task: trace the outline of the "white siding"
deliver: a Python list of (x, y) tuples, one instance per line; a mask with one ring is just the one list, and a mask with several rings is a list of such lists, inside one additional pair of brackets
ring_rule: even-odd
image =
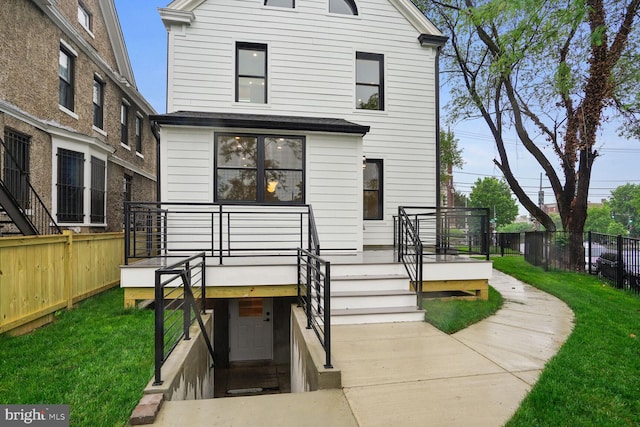
[[(168, 112), (183, 110), (342, 118), (359, 124), (371, 126), (371, 132), (365, 136), (363, 153), (366, 157), (384, 159), (384, 221), (365, 221), (364, 245), (392, 244), (392, 217), (397, 211), (397, 205), (436, 205), (435, 116), (435, 48), (421, 47), (418, 38), (419, 34), (388, 0), (357, 0), (359, 16), (329, 15), (326, 0), (299, 0), (295, 9), (264, 7), (262, 0), (208, 0), (194, 11), (195, 20), (183, 33), (179, 27), (171, 28), (169, 40), (169, 59)], [(235, 42), (264, 43), (268, 45), (268, 105), (235, 103)], [(357, 51), (383, 54), (385, 63), (385, 111), (355, 110), (355, 55)], [(308, 170), (307, 182), (309, 193), (308, 203), (314, 203), (314, 210), (326, 211), (330, 200), (334, 210), (339, 211), (345, 205), (362, 204), (362, 178), (351, 177), (339, 185), (359, 184), (352, 192), (354, 199), (348, 202), (343, 196), (324, 194), (315, 180), (320, 178)], [(349, 235), (363, 233), (361, 221), (336, 225), (336, 230), (353, 226), (358, 229)], [(203, 189), (198, 181), (197, 194)]]

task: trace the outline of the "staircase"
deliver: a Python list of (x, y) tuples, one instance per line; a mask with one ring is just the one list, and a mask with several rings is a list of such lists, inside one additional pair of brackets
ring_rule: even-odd
[(424, 311), (416, 308), (416, 293), (410, 290), (410, 280), (404, 269), (403, 263), (385, 263), (383, 264), (333, 264), (331, 280), (331, 321), (333, 325), (348, 324), (381, 323), (420, 321), (424, 321)]

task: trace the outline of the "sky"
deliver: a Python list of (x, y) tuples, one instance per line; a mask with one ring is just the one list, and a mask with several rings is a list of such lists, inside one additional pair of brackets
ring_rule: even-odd
[[(116, 6), (138, 89), (159, 113), (166, 113), (166, 58), (167, 34), (159, 15), (158, 8), (166, 7), (170, 0), (115, 0)], [(590, 202), (598, 202), (611, 196), (611, 190), (626, 183), (640, 184), (640, 141), (621, 138), (617, 135), (617, 126), (613, 124), (604, 127), (598, 140), (598, 150), (602, 155), (594, 161), (589, 198)], [(489, 130), (484, 122), (477, 120), (454, 124), (450, 127), (459, 142), (465, 164), (461, 169), (454, 169), (454, 187), (460, 192), (468, 194), (476, 180), (487, 176), (502, 177), (501, 173), (493, 163), (493, 159), (497, 157), (497, 151)], [(506, 137), (507, 149), (511, 154), (510, 161), (514, 174), (530, 197), (537, 203), (541, 170), (514, 135)], [(545, 203), (555, 203), (548, 181), (543, 180), (542, 188), (545, 194)], [(447, 86), (442, 86), (441, 91), (441, 103), (442, 108), (449, 98)], [(524, 209), (520, 206), (520, 213), (525, 214)], [(557, 163), (555, 156), (551, 163)]]

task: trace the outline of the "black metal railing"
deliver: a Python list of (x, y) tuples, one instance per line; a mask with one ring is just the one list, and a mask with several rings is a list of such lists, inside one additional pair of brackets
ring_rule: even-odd
[(423, 254), (424, 248), (418, 232), (418, 221), (416, 217), (410, 218), (403, 207), (398, 207), (397, 238), (397, 246), (398, 260), (403, 263), (416, 292), (417, 299), (416, 304), (418, 309), (422, 309), (423, 265)]
[(325, 368), (332, 368), (331, 357), (331, 313), (330, 262), (326, 261), (319, 257), (315, 250), (307, 250), (299, 248), (297, 252), (298, 292), (298, 305), (304, 309), (307, 322), (306, 329), (313, 329), (325, 351)]
[(490, 254), (498, 254), (502, 256), (515, 255), (524, 255), (524, 233), (515, 232), (507, 233), (500, 232), (496, 233), (493, 233), (491, 237), (491, 243)]
[(189, 329), (194, 320), (198, 322), (213, 362), (215, 358), (214, 350), (200, 314), (205, 312), (206, 293), (205, 274), (206, 269), (205, 258), (206, 253), (202, 252), (168, 266), (155, 271), (155, 366), (154, 385), (162, 384), (161, 367), (181, 340), (190, 340)]
[(1, 137), (0, 139), (0, 184), (4, 210), (22, 234), (62, 234), (61, 230), (44, 203), (31, 184), (28, 173), (21, 168), (19, 163)]
[(224, 258), (242, 256), (295, 256), (298, 248), (309, 248), (313, 245), (319, 245), (310, 205), (254, 205), (203, 203), (155, 203), (125, 202), (125, 263), (134, 258), (180, 255), (203, 251), (209, 256), (218, 258), (219, 265), (223, 263)]

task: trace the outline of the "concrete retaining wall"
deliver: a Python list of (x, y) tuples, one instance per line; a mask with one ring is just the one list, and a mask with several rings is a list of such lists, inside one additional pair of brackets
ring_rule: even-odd
[(341, 388), (341, 371), (335, 367), (330, 369), (324, 367), (325, 359), (325, 353), (315, 333), (312, 329), (306, 329), (306, 318), (304, 312), (300, 307), (292, 306), (291, 315), (291, 389), (292, 393), (329, 389)]

